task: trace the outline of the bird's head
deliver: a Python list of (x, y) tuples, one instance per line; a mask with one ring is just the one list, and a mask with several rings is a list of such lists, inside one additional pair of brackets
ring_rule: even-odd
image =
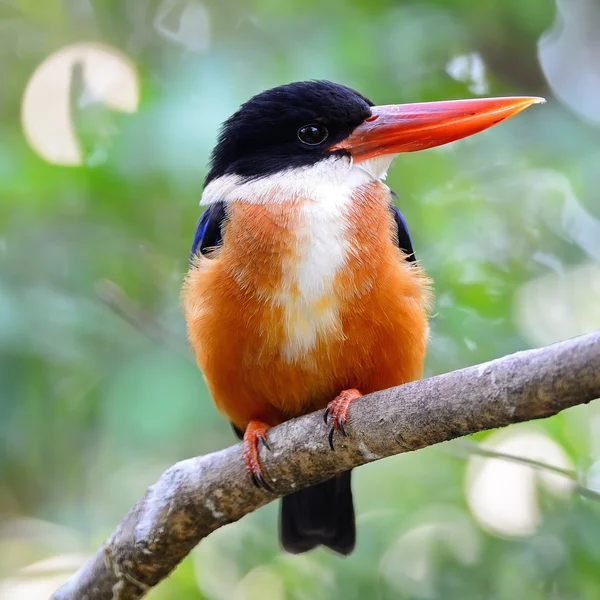
[(345, 86), (327, 81), (303, 81), (280, 86), (255, 95), (225, 122), (214, 150), (202, 200), (203, 204), (238, 199), (253, 202), (277, 201), (272, 190), (277, 190), (278, 197), (303, 196), (314, 197), (313, 191), (320, 186), (344, 184), (350, 180), (357, 184), (384, 177), (391, 162), (398, 153), (422, 150), (445, 144), (474, 134), (492, 126), (544, 99), (534, 97), (482, 98), (477, 99), (376, 106), (361, 94)]

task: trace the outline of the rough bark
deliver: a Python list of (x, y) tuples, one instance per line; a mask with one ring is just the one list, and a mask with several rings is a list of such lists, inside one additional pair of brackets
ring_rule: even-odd
[(276, 495), (254, 487), (243, 467), (240, 444), (215, 453), (182, 461), (168, 469), (124, 518), (102, 548), (53, 596), (54, 600), (80, 599), (97, 600), (114, 598), (130, 600), (139, 598), (168, 575), (199, 541), (221, 526), (233, 522), (282, 495), (323, 480), (350, 468), (393, 455), (418, 449), (475, 432), (504, 426), (517, 422), (547, 417), (573, 406), (587, 403), (600, 396), (600, 331), (539, 349), (516, 353), (497, 360), (375, 393), (356, 400), (350, 408), (346, 439), (336, 435), (334, 452), (330, 451), (322, 413), (314, 413), (283, 424), (271, 430), (268, 435), (272, 451), (261, 449), (261, 460)]

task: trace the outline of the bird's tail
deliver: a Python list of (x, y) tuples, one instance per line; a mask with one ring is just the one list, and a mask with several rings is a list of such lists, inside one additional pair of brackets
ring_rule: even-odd
[(280, 522), (280, 540), (285, 551), (295, 554), (302, 553), (322, 545), (342, 555), (350, 555), (355, 545), (356, 534), (355, 527), (355, 519), (351, 486), (351, 470), (322, 483), (301, 490), (283, 498), (281, 503)]

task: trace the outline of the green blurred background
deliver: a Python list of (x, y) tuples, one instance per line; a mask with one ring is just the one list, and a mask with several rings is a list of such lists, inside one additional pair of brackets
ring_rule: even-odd
[[(326, 78), (353, 86), (379, 104), (489, 95), (543, 95), (550, 101), (479, 135), (436, 150), (399, 157), (388, 178), (411, 229), (418, 258), (435, 281), (437, 298), (426, 374), (436, 374), (600, 328), (600, 4), (595, 0), (428, 0), (414, 3), (397, 0), (2, 0), (0, 14), (0, 598), (42, 600), (95, 549), (162, 470), (175, 461), (228, 446), (235, 441), (227, 421), (215, 411), (187, 345), (179, 298), (209, 155), (220, 123), (250, 96), (266, 88), (298, 79)], [(600, 501), (576, 494), (567, 479), (497, 459), (484, 459), (461, 440), (360, 468), (354, 477), (359, 539), (356, 553), (344, 560), (322, 551), (293, 558), (278, 551), (275, 503), (213, 534), (149, 597), (222, 600), (343, 599), (600, 599)], [(581, 484), (600, 490), (600, 406), (591, 404), (548, 419), (474, 437), (487, 447), (574, 470)]]

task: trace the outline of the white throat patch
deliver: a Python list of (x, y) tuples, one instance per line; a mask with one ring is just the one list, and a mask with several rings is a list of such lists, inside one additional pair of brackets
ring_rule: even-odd
[(309, 198), (317, 202), (330, 200), (334, 196), (344, 195), (374, 180), (384, 180), (388, 169), (395, 155), (386, 155), (355, 163), (348, 157), (336, 156), (322, 160), (313, 165), (285, 170), (252, 180), (235, 174), (224, 175), (213, 180), (205, 187), (200, 205), (207, 205), (222, 201), (237, 201), (258, 204), (290, 201)]
[(347, 262), (351, 247), (346, 231), (346, 214), (354, 193), (359, 188), (384, 177), (394, 156), (378, 158), (355, 164), (349, 158), (337, 156), (311, 166), (292, 169), (249, 181), (237, 175), (226, 175), (212, 181), (205, 188), (201, 203), (205, 205), (221, 201), (260, 204), (300, 201), (294, 234), (296, 238), (296, 256), (283, 266), (283, 276), (279, 289), (274, 292), (269, 301), (283, 308), (286, 339), (280, 351), (283, 359), (290, 363), (305, 362), (309, 351), (315, 347), (319, 338), (343, 336), (339, 320), (338, 294), (334, 288), (335, 277)]

